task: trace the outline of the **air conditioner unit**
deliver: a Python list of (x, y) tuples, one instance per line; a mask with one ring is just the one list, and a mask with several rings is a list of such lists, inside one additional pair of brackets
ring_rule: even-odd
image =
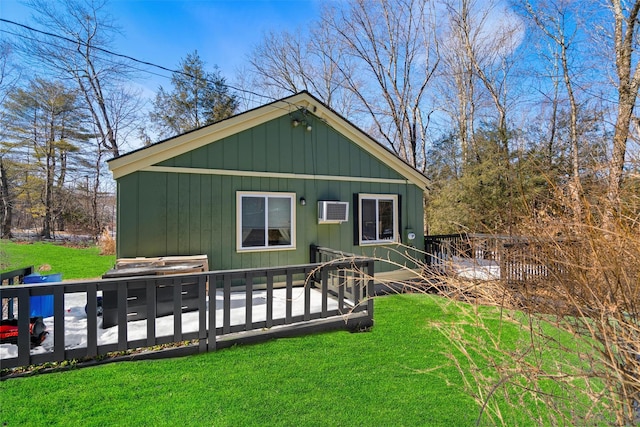
[(318, 201), (318, 224), (336, 223), (340, 223), (348, 221), (349, 211), (349, 202), (325, 201)]

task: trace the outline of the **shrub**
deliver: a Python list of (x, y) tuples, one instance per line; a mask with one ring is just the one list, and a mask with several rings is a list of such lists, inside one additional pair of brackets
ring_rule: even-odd
[(115, 255), (116, 251), (116, 240), (112, 237), (110, 232), (108, 228), (105, 228), (101, 234), (98, 240), (98, 244), (100, 248), (100, 255)]

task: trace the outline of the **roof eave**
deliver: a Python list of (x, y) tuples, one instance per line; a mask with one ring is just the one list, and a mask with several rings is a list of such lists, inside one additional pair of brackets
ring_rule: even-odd
[(119, 178), (156, 164), (188, 151), (193, 150), (290, 113), (302, 108), (306, 108), (340, 133), (393, 168), (410, 182), (416, 185), (424, 191), (428, 191), (429, 179), (360, 129), (354, 125), (307, 92), (302, 92), (297, 94), (237, 115), (213, 124), (189, 132), (132, 152), (108, 161), (108, 165), (115, 179)]

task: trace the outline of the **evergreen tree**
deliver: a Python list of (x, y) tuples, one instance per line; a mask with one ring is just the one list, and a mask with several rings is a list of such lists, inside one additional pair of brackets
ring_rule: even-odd
[(4, 106), (7, 113), (7, 141), (0, 144), (15, 166), (20, 168), (24, 173), (18, 190), (33, 218), (42, 219), (42, 236), (51, 239), (55, 221), (63, 213), (58, 196), (67, 182), (68, 169), (75, 166), (75, 160), (71, 160), (69, 155), (81, 151), (81, 145), (90, 137), (83, 128), (86, 117), (78, 101), (77, 92), (60, 82), (53, 82), (41, 79), (35, 79), (24, 88), (18, 89), (10, 94)]
[(161, 85), (156, 96), (150, 118), (161, 137), (168, 137), (183, 133), (204, 126), (231, 116), (239, 106), (235, 95), (230, 94), (223, 78), (216, 67), (213, 72), (205, 72), (205, 64), (196, 51), (186, 56), (180, 63), (180, 71), (173, 73), (171, 80), (173, 89), (168, 93)]

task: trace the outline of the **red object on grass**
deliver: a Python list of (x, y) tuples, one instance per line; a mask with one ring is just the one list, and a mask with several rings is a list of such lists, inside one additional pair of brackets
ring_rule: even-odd
[[(8, 343), (17, 344), (18, 336), (18, 319), (0, 320), (0, 343)], [(48, 334), (46, 327), (41, 317), (32, 317), (30, 320), (30, 328), (29, 326), (31, 344), (34, 346), (40, 345), (44, 340)]]

